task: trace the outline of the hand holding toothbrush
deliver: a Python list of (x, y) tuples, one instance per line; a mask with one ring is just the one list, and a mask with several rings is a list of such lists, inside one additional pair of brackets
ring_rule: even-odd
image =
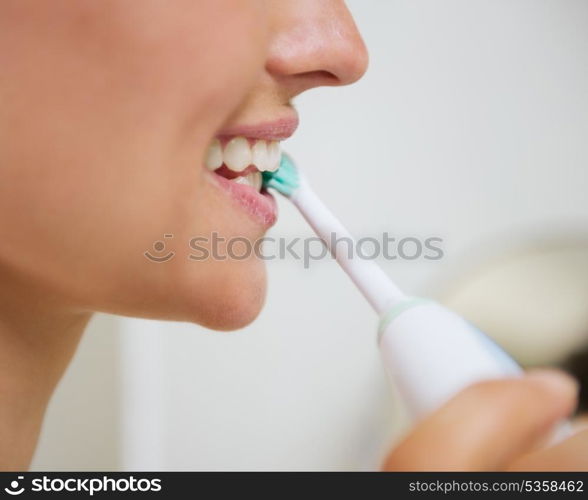
[(470, 386), (422, 421), (392, 450), (383, 467), (387, 471), (489, 471), (522, 470), (527, 471), (588, 470), (588, 430), (576, 434), (555, 446), (544, 448), (545, 441), (549, 438), (550, 431), (557, 422), (569, 416), (575, 408), (578, 389), (577, 383), (564, 373), (553, 370), (541, 370), (513, 379), (487, 381)]

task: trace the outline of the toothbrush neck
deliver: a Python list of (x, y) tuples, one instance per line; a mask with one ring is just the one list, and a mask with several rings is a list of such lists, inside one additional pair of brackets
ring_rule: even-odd
[[(393, 305), (405, 299), (404, 293), (395, 285), (374, 260), (364, 259), (357, 255), (355, 251), (349, 251), (358, 247), (352, 236), (336, 217), (329, 210), (305, 182), (291, 199), (312, 228), (321, 239), (342, 268), (349, 276), (374, 309), (380, 315), (384, 313)], [(340, 243), (348, 243), (342, 249)]]

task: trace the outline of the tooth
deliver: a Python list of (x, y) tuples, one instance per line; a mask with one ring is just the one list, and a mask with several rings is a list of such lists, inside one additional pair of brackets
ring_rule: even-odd
[(240, 172), (246, 169), (252, 162), (252, 155), (248, 140), (242, 137), (236, 137), (229, 141), (225, 147), (223, 156), (225, 165), (230, 169), (237, 172)]
[(253, 188), (257, 191), (260, 191), (262, 186), (262, 177), (261, 172), (253, 172), (245, 176), (240, 176), (233, 179), (232, 181), (238, 184), (241, 184), (249, 186)]
[(269, 159), (268, 166), (267, 170), (271, 171), (275, 171), (279, 168), (281, 156), (280, 145), (278, 141), (273, 141), (268, 144), (267, 150), (268, 148), (268, 155)]
[(240, 176), (233, 179), (232, 180), (232, 181), (238, 184), (249, 185), (249, 183), (247, 177), (248, 176)]
[(215, 139), (208, 148), (205, 161), (205, 165), (207, 169), (213, 171), (217, 169), (222, 166), (223, 160), (223, 156), (221, 147), (219, 139)]
[(256, 191), (260, 191), (262, 186), (262, 176), (261, 172), (253, 172), (247, 176), (249, 177), (252, 186)]
[(252, 149), (252, 163), (256, 166), (259, 171), (266, 171), (270, 165), (269, 161), (270, 159), (268, 152), (267, 142), (263, 140), (258, 140), (255, 144)]

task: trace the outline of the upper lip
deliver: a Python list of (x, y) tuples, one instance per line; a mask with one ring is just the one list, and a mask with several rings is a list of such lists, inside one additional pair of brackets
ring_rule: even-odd
[(253, 139), (273, 141), (280, 141), (288, 138), (294, 133), (298, 126), (299, 121), (297, 113), (293, 112), (290, 116), (267, 122), (255, 124), (232, 125), (225, 128), (218, 133), (218, 137), (226, 137), (241, 136)]

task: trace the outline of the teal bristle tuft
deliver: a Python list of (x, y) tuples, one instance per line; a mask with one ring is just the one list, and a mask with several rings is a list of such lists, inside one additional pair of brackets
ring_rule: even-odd
[(286, 154), (282, 154), (279, 168), (273, 172), (266, 171), (262, 173), (263, 185), (266, 188), (272, 188), (274, 189), (283, 195), (289, 197), (298, 189), (300, 181), (297, 169), (292, 159)]

